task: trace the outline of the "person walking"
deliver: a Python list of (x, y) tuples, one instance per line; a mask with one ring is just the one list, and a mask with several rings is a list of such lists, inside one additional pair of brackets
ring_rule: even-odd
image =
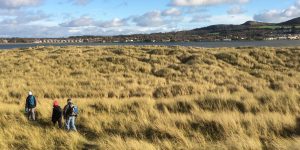
[(37, 104), (36, 99), (33, 95), (33, 94), (30, 90), (26, 99), (25, 109), (27, 113), (29, 121), (30, 120), (31, 120), (35, 121), (36, 120), (35, 113), (35, 109)]
[(77, 131), (75, 124), (75, 121), (78, 114), (78, 110), (77, 106), (73, 104), (72, 99), (69, 98), (67, 101), (67, 104), (64, 108), (64, 117), (66, 121), (66, 128), (68, 131), (73, 130), (73, 131)]
[(57, 121), (59, 128), (62, 128), (62, 115), (63, 113), (61, 107), (59, 105), (58, 101), (55, 100), (53, 104), (52, 120), (52, 121), (55, 127)]

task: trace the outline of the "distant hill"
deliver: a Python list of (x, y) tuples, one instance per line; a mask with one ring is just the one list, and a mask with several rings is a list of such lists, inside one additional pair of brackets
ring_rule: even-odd
[(248, 21), (240, 25), (251, 26), (262, 26), (271, 25), (275, 25), (272, 23), (259, 22), (255, 21)]
[[(264, 40), (269, 37), (276, 39), (281, 38), (287, 38), (286, 35), (294, 34), (295, 35), (300, 35), (300, 17), (283, 22), (279, 23), (273, 23), (253, 21), (248, 21), (242, 24), (237, 25), (231, 24), (222, 24), (212, 25), (205, 27), (188, 30), (181, 31), (177, 31), (162, 33), (141, 34), (123, 35), (114, 36), (110, 37), (111, 36), (104, 37), (98, 36), (100, 40), (95, 42), (103, 42), (101, 41), (109, 42), (113, 42), (117, 41), (122, 42), (127, 42), (129, 38), (132, 42), (139, 41), (148, 42), (171, 42), (194, 41), (212, 41), (229, 39), (234, 40)], [(86, 38), (97, 39), (97, 36), (81, 36), (77, 37), (71, 37), (74, 38)]]
[(222, 24), (220, 25), (213, 25), (201, 28), (194, 29), (191, 31), (204, 30), (215, 31), (230, 30), (238, 30), (236, 29), (240, 30), (245, 28), (245, 26), (237, 25), (230, 25)]
[(254, 21), (248, 21), (242, 24), (238, 25), (227, 24), (213, 25), (201, 28), (197, 28), (192, 30), (192, 31), (203, 30), (214, 30), (218, 31), (223, 30), (241, 30), (246, 29), (250, 27), (268, 26), (300, 26), (300, 17), (299, 17), (288, 21), (276, 24), (274, 23), (270, 23)]
[(300, 17), (296, 18), (295, 18), (291, 20), (277, 24), (279, 25), (292, 26), (300, 26)]

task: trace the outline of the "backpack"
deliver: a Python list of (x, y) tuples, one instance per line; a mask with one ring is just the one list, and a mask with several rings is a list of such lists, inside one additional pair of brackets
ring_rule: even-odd
[(28, 101), (28, 105), (31, 107), (34, 107), (35, 105), (35, 97), (34, 96), (30, 96)]
[(72, 104), (72, 106), (68, 105), (64, 108), (65, 110), (64, 111), (64, 115), (65, 117), (72, 116), (77, 116), (79, 113), (78, 107), (77, 106)]
[(78, 107), (75, 105), (73, 105), (72, 110), (72, 115), (73, 115), (77, 116), (79, 113)]

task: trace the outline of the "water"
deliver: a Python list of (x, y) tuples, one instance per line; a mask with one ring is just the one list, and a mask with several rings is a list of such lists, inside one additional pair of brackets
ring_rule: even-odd
[(183, 46), (204, 47), (208, 48), (229, 47), (266, 47), (264, 46), (273, 47), (296, 47), (300, 46), (300, 40), (277, 40), (275, 41), (236, 41), (226, 42), (222, 41), (214, 42), (178, 42), (158, 43), (65, 43), (45, 44), (0, 44), (0, 49), (6, 49), (25, 48), (39, 46), (126, 46), (130, 45), (135, 46), (154, 45), (167, 46)]

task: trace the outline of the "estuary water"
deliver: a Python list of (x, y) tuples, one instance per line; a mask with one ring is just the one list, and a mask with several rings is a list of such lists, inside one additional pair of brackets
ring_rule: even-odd
[(0, 44), (0, 49), (7, 49), (26, 48), (40, 46), (130, 46), (142, 46), (149, 45), (170, 46), (182, 46), (203, 47), (208, 48), (229, 47), (300, 47), (300, 40), (275, 40), (273, 41), (232, 41), (224, 42), (226, 41), (206, 42), (162, 42), (148, 43), (144, 42), (136, 43), (56, 43), (48, 44), (50, 43), (40, 44), (36, 44), (32, 43), (28, 44)]

